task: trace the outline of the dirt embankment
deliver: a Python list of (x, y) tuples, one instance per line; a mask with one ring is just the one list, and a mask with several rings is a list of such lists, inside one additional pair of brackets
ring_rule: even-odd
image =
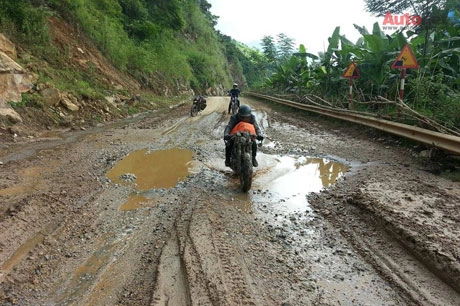
[[(224, 165), (223, 130), (228, 120), (226, 98), (209, 97), (207, 110), (192, 118), (187, 104), (82, 131), (53, 131), (31, 138), (20, 138), (14, 143), (3, 143), (0, 149), (0, 267), (0, 305), (338, 305), (459, 305), (459, 232), (460, 202), (459, 185), (422, 170), (423, 165), (394, 140), (366, 130), (293, 113), (286, 113), (254, 100), (243, 98), (243, 102), (252, 106), (266, 137), (258, 155), (259, 167), (255, 169), (253, 187), (247, 194), (240, 191), (239, 182)], [(110, 176), (116, 170), (123, 175)]]

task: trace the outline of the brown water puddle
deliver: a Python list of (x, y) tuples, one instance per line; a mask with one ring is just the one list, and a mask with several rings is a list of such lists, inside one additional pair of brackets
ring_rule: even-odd
[(129, 197), (129, 199), (124, 204), (120, 206), (120, 210), (124, 211), (131, 210), (135, 210), (144, 207), (152, 206), (150, 204), (152, 200), (149, 200), (146, 196), (138, 195), (136, 194)]
[(130, 197), (127, 202), (120, 207), (121, 210), (131, 210), (140, 208), (152, 201), (142, 194), (142, 193), (155, 188), (171, 188), (177, 185), (178, 181), (183, 181), (191, 172), (193, 165), (192, 160), (193, 152), (189, 150), (175, 148), (167, 150), (150, 151), (147, 149), (138, 150), (131, 153), (113, 167), (106, 175), (114, 183), (125, 185), (131, 185), (137, 190), (137, 194)]

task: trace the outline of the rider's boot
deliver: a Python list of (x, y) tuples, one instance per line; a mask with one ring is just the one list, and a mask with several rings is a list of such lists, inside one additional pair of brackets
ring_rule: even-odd
[(258, 167), (258, 163), (255, 156), (254, 157), (253, 155), (252, 160), (253, 167)]
[(226, 152), (225, 165), (227, 167), (231, 167), (231, 154)]
[(230, 167), (231, 167), (231, 151), (232, 147), (231, 142), (228, 142), (225, 147), (225, 166)]

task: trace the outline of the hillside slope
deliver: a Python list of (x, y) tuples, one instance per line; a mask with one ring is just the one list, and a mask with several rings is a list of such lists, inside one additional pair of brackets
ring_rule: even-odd
[[(45, 130), (57, 128), (85, 128), (85, 126), (93, 126), (99, 123), (125, 117), (131, 114), (166, 106), (170, 103), (181, 103), (196, 94), (188, 88), (171, 89), (166, 86), (152, 90), (147, 88), (132, 76), (115, 68), (105, 56), (94, 45), (86, 36), (64, 20), (57, 17), (50, 17), (49, 22), (53, 45), (60, 54), (66, 54), (59, 70), (54, 69), (52, 64), (35, 57), (20, 46), (15, 46), (10, 42), (0, 51), (10, 55), (14, 58), (8, 60), (7, 64), (2, 60), (2, 67), (9, 66), (1, 70), (1, 76), (7, 76), (8, 80), (29, 79), (28, 83), (20, 84), (14, 81), (3, 81), (0, 90), (0, 139), (10, 139), (18, 137), (33, 137)], [(99, 84), (100, 92), (94, 94), (98, 99), (88, 96), (77, 97), (70, 92), (58, 89), (60, 78), (68, 78), (69, 76), (63, 75), (66, 71), (91, 77), (91, 82)], [(20, 86), (28, 88), (22, 89), (23, 96), (17, 91)], [(209, 94), (216, 94), (220, 92), (211, 90)], [(17, 57), (11, 55), (12, 51), (17, 52)], [(13, 91), (15, 98), (10, 97)]]

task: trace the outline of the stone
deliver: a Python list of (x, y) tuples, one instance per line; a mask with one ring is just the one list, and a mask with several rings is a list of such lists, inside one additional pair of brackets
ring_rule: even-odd
[(17, 57), (17, 53), (14, 44), (7, 38), (2, 34), (0, 34), (0, 50), (2, 51), (11, 58), (14, 59), (18, 58)]
[(15, 123), (20, 123), (23, 121), (20, 115), (10, 107), (0, 107), (0, 118), (2, 117), (8, 119), (10, 122)]
[(79, 110), (79, 107), (73, 103), (71, 101), (67, 96), (63, 95), (62, 94), (60, 102), (66, 109), (70, 111), (75, 112)]
[(52, 88), (46, 88), (41, 91), (41, 94), (43, 97), (46, 105), (51, 106), (56, 106), (60, 103), (61, 99), (61, 95), (58, 89), (54, 88), (50, 87)]

